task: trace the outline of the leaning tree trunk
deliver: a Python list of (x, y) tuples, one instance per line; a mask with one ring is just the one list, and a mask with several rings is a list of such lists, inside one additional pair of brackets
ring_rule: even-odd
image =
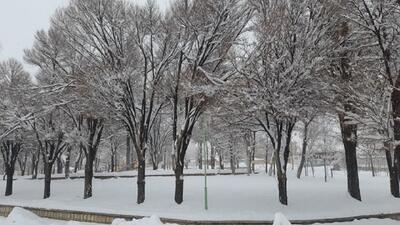
[[(351, 197), (361, 201), (361, 197), (359, 185), (358, 167), (357, 160), (356, 150), (357, 144), (357, 125), (349, 123), (350, 121), (347, 120), (344, 113), (340, 113), (339, 116), (340, 123), (342, 136), (342, 140), (344, 145), (347, 173), (347, 181), (348, 191)], [(345, 107), (348, 112), (350, 111), (350, 106), (346, 105)]]
[(297, 178), (300, 179), (301, 175), (304, 165), (306, 156), (306, 152), (308, 141), (307, 142), (308, 134), (308, 127), (309, 123), (305, 123), (304, 127), (302, 147), (301, 159), (300, 162), (297, 172)]

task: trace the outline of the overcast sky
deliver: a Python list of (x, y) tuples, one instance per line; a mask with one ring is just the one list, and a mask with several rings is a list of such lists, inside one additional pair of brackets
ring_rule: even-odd
[[(69, 0), (0, 0), (0, 60), (4, 60), (11, 57), (22, 61), (23, 55), (23, 50), (31, 47), (34, 40), (34, 36), (37, 30), (44, 29), (48, 29), (49, 25), (49, 20), (57, 8), (68, 5)], [(169, 0), (157, 0), (160, 8), (165, 9), (168, 5)], [(37, 69), (25, 64), (26, 70), (32, 73)], [(143, 5), (146, 0), (129, 0)]]

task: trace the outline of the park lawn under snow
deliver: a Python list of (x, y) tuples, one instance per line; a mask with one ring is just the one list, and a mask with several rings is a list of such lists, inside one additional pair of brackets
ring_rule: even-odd
[[(174, 177), (146, 177), (146, 202), (140, 205), (136, 205), (136, 178), (128, 178), (109, 179), (103, 180), (95, 179), (93, 184), (94, 198), (82, 200), (83, 179), (67, 180), (56, 180), (52, 182), (52, 195), (50, 199), (42, 200), (43, 180), (29, 180), (20, 178), (14, 182), (14, 194), (9, 197), (0, 196), (0, 204), (64, 209), (139, 215), (146, 216), (157, 215), (161, 217), (200, 220), (273, 220), (275, 212), (281, 212), (289, 219), (308, 219), (341, 217), (359, 215), (400, 212), (400, 201), (390, 196), (388, 176), (382, 175), (374, 178), (367, 172), (360, 172), (360, 182), (363, 201), (359, 202), (349, 197), (346, 190), (346, 179), (345, 172), (339, 171), (334, 173), (334, 179), (329, 179), (327, 184), (323, 180), (322, 172), (319, 168), (315, 177), (304, 177), (300, 180), (296, 179), (293, 172), (289, 173), (288, 186), (289, 206), (283, 206), (279, 204), (275, 178), (264, 174), (227, 176), (225, 175), (208, 177), (209, 204), (209, 211), (204, 210), (204, 185), (204, 178), (197, 176), (186, 176), (184, 187), (184, 202), (180, 205), (175, 204), (173, 200), (174, 192)], [(0, 184), (0, 193), (4, 192), (5, 184), (3, 180)]]

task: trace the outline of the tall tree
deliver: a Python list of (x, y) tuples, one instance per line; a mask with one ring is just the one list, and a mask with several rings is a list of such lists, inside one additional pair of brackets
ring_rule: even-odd
[(175, 32), (180, 34), (180, 42), (183, 47), (174, 63), (175, 68), (172, 72), (171, 81), (171, 92), (170, 96), (172, 104), (173, 118), (173, 129), (174, 153), (176, 157), (175, 166), (175, 202), (179, 204), (183, 203), (183, 172), (186, 152), (196, 123), (217, 90), (232, 74), (226, 68), (226, 63), (228, 54), (233, 47), (234, 43), (243, 32), (252, 15), (252, 11), (241, 1), (235, 0), (223, 0), (218, 2), (209, 0), (197, 0), (193, 1), (184, 0), (176, 2), (173, 6), (175, 27)]

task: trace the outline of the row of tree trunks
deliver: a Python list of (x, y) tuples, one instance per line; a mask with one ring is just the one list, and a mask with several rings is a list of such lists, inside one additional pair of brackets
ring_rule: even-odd
[(7, 141), (3, 141), (1, 147), (0, 145), (1, 153), (2, 155), (5, 168), (5, 173), (7, 177), (6, 183), (5, 196), (7, 196), (12, 195), (13, 191), (13, 178), (15, 170), (15, 166), (18, 156), (20, 153), (22, 149), (22, 143), (12, 140), (5, 140)]

